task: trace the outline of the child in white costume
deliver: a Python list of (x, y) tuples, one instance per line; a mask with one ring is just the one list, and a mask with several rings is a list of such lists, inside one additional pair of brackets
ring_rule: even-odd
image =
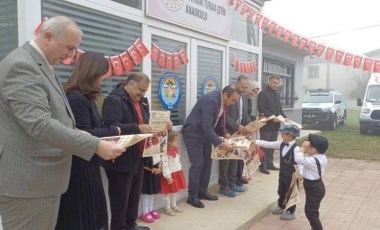
[(180, 160), (179, 149), (177, 145), (178, 134), (173, 131), (168, 131), (168, 142), (167, 155), (162, 155), (162, 169), (163, 173), (161, 179), (161, 194), (165, 194), (164, 195), (166, 214), (173, 216), (177, 213), (180, 213), (184, 211), (176, 206), (176, 195), (179, 190), (187, 188), (187, 184), (182, 170), (182, 166)]

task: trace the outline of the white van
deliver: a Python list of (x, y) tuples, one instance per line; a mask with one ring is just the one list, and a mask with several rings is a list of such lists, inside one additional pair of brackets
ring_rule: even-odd
[(373, 73), (370, 78), (367, 86), (363, 101), (359, 98), (357, 101), (357, 105), (362, 107), (359, 121), (360, 127), (360, 133), (365, 134), (370, 130), (374, 131), (376, 130), (380, 130), (380, 73)]

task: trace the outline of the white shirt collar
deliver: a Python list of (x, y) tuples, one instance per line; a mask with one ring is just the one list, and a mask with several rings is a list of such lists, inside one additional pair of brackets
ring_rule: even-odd
[(54, 68), (50, 64), (47, 59), (45, 55), (37, 44), (34, 40), (30, 41), (29, 43), (43, 58), (48, 65), (50, 69), (54, 71)]

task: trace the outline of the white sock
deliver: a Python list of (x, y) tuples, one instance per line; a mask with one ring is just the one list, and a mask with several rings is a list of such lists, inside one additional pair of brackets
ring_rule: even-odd
[(164, 199), (165, 205), (165, 209), (170, 209), (170, 194), (165, 194)]
[(143, 194), (142, 194), (141, 198), (142, 214), (144, 215), (149, 212), (149, 201), (150, 197), (149, 196), (151, 195)]
[(153, 211), (153, 207), (154, 195), (149, 195), (149, 197), (148, 208), (149, 212)]
[(176, 206), (176, 193), (171, 193), (170, 196), (170, 204), (172, 208), (175, 208)]

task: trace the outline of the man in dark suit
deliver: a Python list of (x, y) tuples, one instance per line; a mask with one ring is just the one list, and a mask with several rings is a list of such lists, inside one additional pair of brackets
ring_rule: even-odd
[[(268, 83), (258, 95), (258, 109), (259, 113), (262, 113), (265, 117), (276, 116), (282, 115), (284, 118), (288, 118), (283, 111), (280, 100), (280, 95), (278, 91), (277, 91), (280, 85), (280, 77), (276, 75), (271, 75), (269, 79)], [(267, 124), (260, 129), (260, 139), (268, 141), (277, 141), (278, 137), (278, 131), (280, 127), (280, 121), (276, 118), (267, 122)], [(274, 149), (269, 149), (263, 148), (264, 154), (259, 170), (261, 172), (265, 174), (270, 174), (269, 170), (279, 170), (279, 168), (274, 166), (273, 161), (273, 157)]]
[[(241, 91), (241, 95), (238, 100), (234, 105), (229, 106), (227, 110), (226, 124), (227, 132), (231, 135), (238, 131), (242, 133), (249, 133), (250, 131), (243, 126), (251, 122), (251, 117), (248, 113), (248, 99), (247, 94), (249, 89), (250, 83), (249, 77), (245, 75), (240, 75), (237, 80), (236, 87)], [(244, 160), (219, 160), (219, 177), (218, 181), (220, 188), (219, 193), (226, 196), (231, 197), (235, 197), (237, 192), (244, 192), (245, 190), (242, 179), (242, 175), (244, 164)]]
[(4, 230), (24, 229), (36, 230), (45, 229), (54, 229), (57, 219), (60, 197), (67, 189), (69, 180), (71, 163), (73, 154), (90, 161), (95, 151), (103, 159), (112, 159), (117, 157), (125, 150), (110, 142), (100, 140), (84, 131), (75, 130), (75, 120), (64, 92), (56, 77), (52, 65), (61, 64), (65, 58), (72, 57), (79, 45), (82, 33), (76, 23), (68, 18), (60, 16), (51, 18), (43, 25), (40, 33), (35, 40), (27, 43), (11, 52), (0, 64), (0, 208), (0, 213)]
[(211, 145), (218, 146), (225, 150), (231, 150), (232, 146), (226, 141), (224, 141), (216, 134), (214, 129), (222, 115), (227, 112), (224, 110), (229, 106), (236, 103), (240, 96), (240, 91), (235, 85), (228, 85), (221, 91), (215, 91), (201, 97), (195, 105), (186, 120), (182, 130), (185, 144), (191, 165), (189, 172), (189, 185), (188, 190), (189, 196), (186, 203), (198, 208), (204, 208), (204, 204), (199, 199), (214, 200), (218, 200), (217, 196), (211, 195), (208, 191), (208, 187), (210, 178), (212, 161), (211, 158)]

